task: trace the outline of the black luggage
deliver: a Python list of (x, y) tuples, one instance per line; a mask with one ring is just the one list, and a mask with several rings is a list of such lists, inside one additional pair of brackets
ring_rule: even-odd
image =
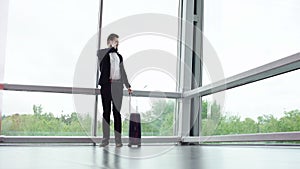
[[(128, 146), (131, 147), (133, 145), (137, 145), (139, 148), (141, 145), (141, 118), (139, 113), (134, 113), (128, 112), (130, 113), (129, 130), (129, 142)], [(130, 103), (129, 108), (131, 105), (131, 96), (129, 96), (129, 105)], [(131, 108), (128, 109), (131, 111)]]

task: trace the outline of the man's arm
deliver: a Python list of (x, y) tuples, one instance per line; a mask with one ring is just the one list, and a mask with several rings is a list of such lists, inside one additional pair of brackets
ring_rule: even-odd
[(117, 52), (118, 55), (120, 59), (120, 70), (122, 82), (124, 83), (129, 92), (130, 94), (131, 92), (131, 88), (130, 90), (131, 86), (128, 80), (128, 79), (124, 66), (123, 62), (123, 58), (121, 54)]
[(99, 61), (100, 63), (106, 55), (113, 49), (111, 48), (107, 48), (105, 49), (98, 49), (97, 54)]
[(123, 63), (124, 62), (120, 63), (120, 66), (121, 74), (123, 82), (128, 90), (129, 88), (130, 90), (131, 86), (130, 83), (129, 83), (127, 75), (124, 67)]

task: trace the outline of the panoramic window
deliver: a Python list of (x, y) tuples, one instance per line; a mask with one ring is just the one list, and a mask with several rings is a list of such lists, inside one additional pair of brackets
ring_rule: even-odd
[[(214, 49), (223, 69), (225, 77), (229, 77), (248, 70), (268, 63), (291, 55), (299, 52), (300, 36), (299, 32), (300, 26), (298, 19), (300, 14), (299, 11), (300, 1), (288, 0), (283, 1), (281, 0), (253, 0), (249, 1), (231, 0), (207, 0), (204, 4), (204, 34), (207, 39)], [(204, 84), (208, 84), (212, 81), (210, 77), (214, 75), (206, 73), (204, 75)], [(210, 52), (210, 49), (204, 48), (204, 53)]]
[[(99, 0), (88, 1), (57, 0), (44, 2), (36, 0), (30, 0), (24, 1), (14, 0), (9, 1), (5, 60), (4, 83), (14, 84), (94, 88), (96, 75), (96, 53), (98, 40)], [(118, 0), (104, 1), (103, 16), (103, 33), (102, 40), (106, 41), (105, 29), (120, 20), (135, 15), (151, 14), (147, 15), (172, 17), (176, 21), (172, 27), (173, 36), (161, 34), (161, 32), (147, 32), (120, 37), (120, 52), (123, 56), (133, 90), (140, 90), (170, 92), (176, 92), (176, 87), (177, 31), (178, 27), (177, 20), (179, 1), (170, 0), (164, 1), (137, 0), (129, 2)], [(64, 136), (75, 135), (83, 136), (91, 134), (92, 123), (94, 115), (95, 96), (84, 95), (31, 92), (3, 91), (1, 98), (3, 103), (2, 110), (2, 129), (1, 134), (6, 135)], [(174, 99), (138, 98), (132, 97), (132, 107), (139, 106), (139, 111), (142, 115), (143, 129), (144, 135), (173, 135)], [(98, 135), (102, 135), (101, 128), (102, 106), (99, 98), (98, 116), (99, 118)], [(125, 106), (122, 110), (124, 127), (128, 122), (128, 110)], [(164, 59), (163, 64), (168, 64), (167, 68), (154, 64), (159, 57)], [(134, 65), (141, 65), (148, 63), (147, 59), (153, 62), (144, 68), (134, 69)], [(169, 130), (165, 132), (158, 128), (152, 129), (155, 124)], [(128, 104), (125, 96), (123, 106)], [(143, 62), (139, 63), (135, 58), (140, 58)], [(132, 24), (127, 26), (125, 22), (124, 26), (136, 27)], [(101, 47), (106, 47), (105, 43), (101, 43)], [(166, 124), (164, 119), (168, 119)], [(33, 121), (38, 122), (33, 125)]]
[(291, 72), (258, 82), (235, 88), (225, 91), (226, 101), (222, 103), (220, 99), (216, 99), (218, 94), (225, 93), (221, 92), (216, 94), (215, 99), (211, 95), (203, 97), (202, 126), (202, 135), (208, 136), (213, 135), (223, 135), (238, 134), (288, 132), (300, 131), (300, 107), (297, 100), (300, 93), (298, 89), (300, 82), (299, 70)]

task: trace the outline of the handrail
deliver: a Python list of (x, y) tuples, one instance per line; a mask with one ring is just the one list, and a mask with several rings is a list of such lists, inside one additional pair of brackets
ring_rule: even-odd
[[(3, 86), (2, 90), (15, 91), (36, 92), (42, 92), (57, 93), (74, 94), (95, 95), (100, 95), (100, 89), (92, 88), (69, 87), (48, 86), (31, 85), (11, 84), (3, 83), (5, 84), (0, 84), (0, 87)], [(133, 91), (133, 96), (138, 97), (149, 97), (162, 98), (166, 98), (177, 99), (182, 97), (182, 94), (178, 92), (171, 92), (151, 91), (144, 91), (137, 90)], [(123, 92), (125, 96), (129, 96), (127, 90), (124, 90)]]
[(244, 85), (258, 81), (275, 76), (292, 71), (299, 69), (300, 69), (300, 52), (295, 54), (284, 58), (264, 65), (244, 72), (214, 83), (197, 88), (183, 93), (183, 98), (190, 98), (200, 96), (204, 96), (212, 94), (229, 89)]
[[(199, 96), (204, 96), (208, 95), (229, 89), (244, 85), (258, 81), (275, 76), (299, 69), (300, 69), (300, 52), (295, 54), (287, 57), (264, 65), (244, 72), (214, 83), (207, 85), (188, 91), (182, 93), (178, 92), (172, 92), (150, 91), (142, 91), (138, 90), (134, 91), (133, 96), (138, 97), (146, 97), (169, 98), (177, 99), (186, 98), (191, 98)], [(0, 85), (0, 90), (18, 91), (37, 92), (63, 93), (70, 94), (100, 95), (100, 89), (92, 88), (70, 87), (46, 86), (32, 85), (10, 84), (5, 83)], [(124, 90), (124, 95), (128, 96), (127, 90)]]

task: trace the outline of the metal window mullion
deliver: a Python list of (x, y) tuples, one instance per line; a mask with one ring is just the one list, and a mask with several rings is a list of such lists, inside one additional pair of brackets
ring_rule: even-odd
[[(182, 36), (180, 40), (183, 42), (181, 47), (180, 56), (181, 65), (180, 70), (181, 77), (180, 78), (180, 86), (183, 92), (191, 90), (191, 86), (192, 78), (191, 74), (193, 49), (193, 36), (193, 27), (189, 24), (192, 23), (194, 18), (193, 10), (194, 1), (184, 0), (182, 6), (182, 28), (181, 30)], [(180, 137), (184, 137), (188, 135), (189, 135), (190, 129), (191, 102), (191, 98), (183, 98), (180, 105), (179, 106), (179, 119), (178, 134)]]
[[(100, 137), (77, 136), (76, 136), (0, 136), (0, 143), (4, 144), (17, 143), (24, 143), (28, 144), (29, 143), (81, 143), (79, 144), (86, 143), (91, 143), (100, 142), (102, 138)], [(143, 136), (142, 138), (142, 142), (145, 143), (161, 143), (159, 144), (166, 143), (178, 143), (181, 139), (180, 137), (174, 136)], [(128, 143), (129, 139), (128, 135), (121, 138), (123, 142)], [(115, 142), (114, 136), (111, 136), (110, 141), (111, 142)]]
[[(203, 29), (203, 4), (203, 0), (195, 0), (194, 3), (194, 19), (193, 23), (194, 27), (193, 46), (193, 48), (195, 52), (193, 52), (193, 80), (191, 89), (194, 89), (202, 86), (202, 73), (203, 67), (202, 69), (203, 49), (202, 41), (203, 37), (202, 35)], [(190, 122), (192, 127), (191, 129), (190, 136), (198, 136), (200, 135), (201, 125), (201, 119), (202, 101), (201, 96), (197, 96), (193, 98), (192, 97), (191, 112), (191, 118)]]
[[(181, 73), (181, 60), (182, 42), (182, 24), (183, 4), (183, 0), (179, 0), (178, 15), (178, 35), (177, 50), (177, 54), (178, 60), (177, 58), (176, 75), (176, 92), (182, 92), (180, 84)], [(173, 120), (174, 118), (175, 125), (174, 123), (173, 134), (174, 136), (178, 136), (179, 130), (178, 132), (179, 126), (179, 113), (180, 109), (181, 99), (176, 99), (175, 106), (175, 112)]]
[[(102, 28), (103, 6), (103, 0), (99, 0), (99, 22), (98, 39), (98, 48), (96, 49), (100, 49), (101, 47), (101, 34)], [(94, 117), (92, 130), (92, 134), (93, 136), (97, 136), (97, 126), (98, 110), (98, 95), (96, 95), (95, 98), (94, 113)], [(98, 89), (98, 84), (99, 72), (99, 68), (100, 62), (99, 64), (99, 59), (97, 59), (97, 65), (96, 82), (96, 89)]]
[[(5, 57), (6, 43), (8, 19), (8, 13), (9, 1), (7, 0), (1, 0), (0, 3), (0, 83), (2, 83), (4, 79), (5, 63)], [(1, 136), (2, 126), (2, 89), (0, 89), (0, 134)], [(4, 86), (0, 87), (3, 88), (3, 87)]]

